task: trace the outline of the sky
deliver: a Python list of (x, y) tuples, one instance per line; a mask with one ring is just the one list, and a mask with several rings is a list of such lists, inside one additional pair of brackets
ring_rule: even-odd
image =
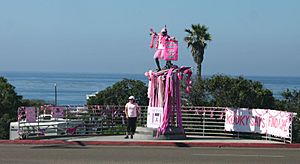
[[(208, 32), (213, 36), (205, 51), (202, 71), (203, 75), (223, 74), (228, 75), (259, 76), (300, 76), (300, 9), (299, 11), (300, 1), (296, 0), (191, 0), (154, 0), (148, 1), (136, 0), (14, 0), (0, 0), (0, 72), (57, 72), (88, 73), (127, 73), (142, 74), (150, 69), (156, 68), (153, 58), (154, 50), (149, 48), (150, 41), (149, 28), (160, 31), (165, 24), (168, 29), (168, 34), (177, 38), (179, 42), (179, 60), (173, 63), (180, 66), (191, 66), (195, 72), (196, 65), (192, 59), (190, 51), (183, 39), (187, 35), (184, 30), (191, 27), (191, 24), (199, 24), (208, 26)], [(161, 60), (161, 65), (165, 65), (165, 61)]]

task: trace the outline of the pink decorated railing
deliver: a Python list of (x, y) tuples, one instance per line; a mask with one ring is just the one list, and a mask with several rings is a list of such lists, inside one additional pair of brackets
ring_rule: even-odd
[[(76, 106), (70, 106), (58, 107), (44, 106), (39, 108), (27, 108), (23, 107), (19, 108), (18, 120), (20, 137), (26, 138), (29, 137), (46, 137), (48, 132), (52, 132), (54, 135), (59, 136), (82, 135), (125, 134), (126, 125), (126, 121), (124, 118), (124, 106), (106, 106), (94, 105), (92, 106), (84, 106), (80, 107)], [(262, 120), (263, 116), (267, 110), (255, 109), (243, 109), (244, 112), (252, 112), (251, 116), (237, 116), (233, 115), (234, 120), (229, 120), (230, 116), (227, 115), (231, 112), (227, 112), (233, 108), (219, 107), (182, 107), (182, 125), (186, 135), (201, 136), (218, 136), (242, 138), (262, 139), (271, 140), (276, 140), (288, 143), (292, 143), (292, 126), (281, 120), (281, 125), (279, 118), (286, 118), (285, 121), (292, 121), (293, 117), (290, 113), (280, 111), (274, 114), (274, 110), (270, 110), (270, 119), (266, 120), (273, 126), (277, 126), (283, 130), (288, 130), (287, 136), (283, 137), (279, 137), (270, 133), (266, 133), (262, 134), (257, 132), (244, 132), (239, 130), (238, 126), (245, 126), (247, 121), (251, 126), (255, 126), (256, 121)], [(138, 126), (143, 126), (144, 128), (147, 124), (147, 106), (141, 106), (141, 113), (138, 119)], [(61, 127), (49, 126), (48, 127), (43, 124), (53, 122), (65, 121), (66, 120), (72, 121), (77, 120), (76, 124), (67, 124)], [(232, 125), (233, 127), (238, 129), (235, 131), (229, 131), (227, 126), (231, 126), (229, 122), (235, 121), (236, 124)], [(50, 121), (41, 119), (41, 116), (46, 116), (51, 115), (56, 116)], [(29, 109), (30, 112), (26, 112), (26, 109)], [(28, 113), (32, 113), (31, 117)], [(27, 123), (29, 119), (31, 123)], [(257, 125), (262, 125), (262, 123), (258, 124)], [(35, 112), (31, 111), (35, 109)], [(238, 112), (234, 109), (232, 110)]]

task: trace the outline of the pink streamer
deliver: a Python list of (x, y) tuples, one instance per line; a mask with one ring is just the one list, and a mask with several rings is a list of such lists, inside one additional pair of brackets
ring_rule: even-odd
[(158, 135), (160, 134), (164, 134), (169, 124), (169, 119), (170, 107), (169, 103), (170, 89), (170, 79), (172, 72), (174, 69), (175, 68), (170, 68), (172, 69), (169, 69), (166, 79), (165, 97), (164, 113), (161, 127), (159, 127), (157, 133), (156, 137), (160, 136)]
[(154, 41), (156, 37), (156, 33), (153, 33), (151, 36), (150, 48), (153, 48), (154, 44)]

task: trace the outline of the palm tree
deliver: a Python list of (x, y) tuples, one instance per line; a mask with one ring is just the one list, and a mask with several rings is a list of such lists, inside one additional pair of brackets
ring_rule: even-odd
[(208, 27), (207, 27), (204, 25), (196, 24), (192, 24), (191, 27), (191, 29), (185, 29), (185, 33), (186, 31), (188, 33), (184, 40), (188, 44), (187, 46), (188, 48), (191, 47), (191, 51), (194, 61), (197, 65), (197, 77), (200, 78), (201, 78), (202, 63), (204, 58), (204, 49), (205, 49), (207, 45), (206, 41), (211, 41), (211, 36), (208, 32)]

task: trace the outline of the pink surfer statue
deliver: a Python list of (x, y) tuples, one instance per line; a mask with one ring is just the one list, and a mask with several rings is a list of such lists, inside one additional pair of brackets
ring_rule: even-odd
[(154, 58), (157, 66), (157, 70), (160, 71), (161, 69), (159, 61), (159, 59), (163, 59), (166, 60), (166, 64), (165, 68), (170, 68), (172, 65), (171, 60), (178, 60), (178, 42), (179, 41), (175, 40), (175, 37), (171, 37), (168, 35), (166, 25), (161, 31), (161, 32), (157, 34), (158, 33), (154, 32), (152, 28), (150, 29), (151, 39), (150, 48), (153, 48), (155, 39), (156, 39), (156, 43), (155, 48), (156, 50), (154, 54)]

